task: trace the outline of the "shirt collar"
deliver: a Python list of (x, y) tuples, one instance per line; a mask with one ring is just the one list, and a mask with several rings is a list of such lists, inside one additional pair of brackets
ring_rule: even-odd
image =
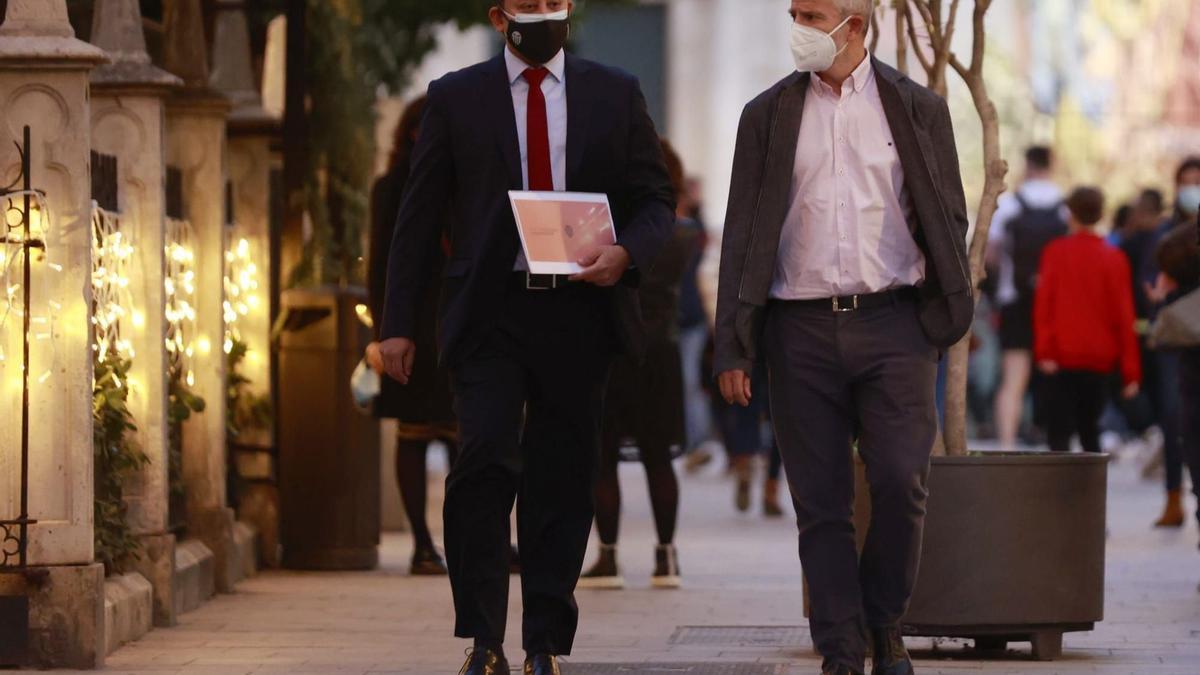
[[(861, 93), (874, 77), (871, 54), (867, 53), (860, 64), (852, 72), (843, 85), (843, 96), (847, 85), (857, 93)], [(812, 73), (812, 88), (824, 95), (834, 96), (832, 87), (823, 81), (817, 73)]]
[[(531, 67), (514, 54), (506, 44), (503, 51), (510, 85), (515, 84), (523, 75), (525, 71)], [(552, 77), (559, 82), (564, 81), (565, 67), (565, 50), (560, 50), (549, 62), (544, 65)]]

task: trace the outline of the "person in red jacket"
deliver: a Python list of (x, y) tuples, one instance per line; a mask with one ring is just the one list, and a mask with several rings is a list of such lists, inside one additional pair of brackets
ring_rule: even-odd
[(1119, 369), (1123, 385), (1122, 394), (1126, 399), (1136, 396), (1140, 386), (1141, 372), (1131, 288), (1131, 269), (1123, 254), (1093, 231), (1104, 214), (1104, 196), (1097, 188), (1085, 187), (1075, 189), (1067, 200), (1070, 234), (1048, 245), (1042, 256), (1035, 298), (1035, 356), (1040, 370), (1052, 377), (1048, 387), (1048, 434), (1051, 451), (1069, 452), (1072, 435), (1078, 434), (1084, 451), (1100, 452), (1099, 421), (1105, 406), (1109, 377)]

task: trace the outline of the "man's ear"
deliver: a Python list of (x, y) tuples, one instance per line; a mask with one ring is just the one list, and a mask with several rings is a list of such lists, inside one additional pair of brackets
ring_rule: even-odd
[(499, 5), (494, 4), (489, 8), (488, 15), (489, 20), (495, 30), (502, 33), (506, 31), (507, 25), (507, 18)]
[(855, 15), (850, 18), (849, 26), (852, 36), (862, 37), (865, 41), (866, 34), (870, 26), (870, 21), (862, 16)]

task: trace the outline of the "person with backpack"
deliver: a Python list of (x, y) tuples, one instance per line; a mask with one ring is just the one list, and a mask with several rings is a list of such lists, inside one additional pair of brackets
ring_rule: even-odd
[(1052, 181), (1053, 155), (1049, 147), (1033, 146), (1025, 152), (1026, 168), (1024, 181), (1016, 191), (1001, 197), (989, 236), (990, 256), (998, 271), (996, 299), (1000, 314), (1000, 341), (1003, 354), (1001, 379), (995, 401), (995, 421), (998, 439), (1003, 449), (1011, 449), (1015, 444), (1023, 415), (1025, 400), (1033, 374), (1033, 303), (1042, 251), (1051, 241), (1065, 235), (1067, 230), (1062, 204), (1064, 194)]

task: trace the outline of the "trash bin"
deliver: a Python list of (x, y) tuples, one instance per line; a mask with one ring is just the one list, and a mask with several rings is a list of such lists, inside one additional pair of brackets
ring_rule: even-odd
[(283, 291), (280, 317), (275, 329), (279, 344), (278, 411), (279, 478), (282, 560), (284, 568), (316, 570), (363, 570), (377, 567), (381, 524), (379, 422), (355, 407), (349, 391), (349, 380), (370, 338), (370, 331), (359, 319), (355, 307), (367, 301), (364, 289), (321, 287)]

